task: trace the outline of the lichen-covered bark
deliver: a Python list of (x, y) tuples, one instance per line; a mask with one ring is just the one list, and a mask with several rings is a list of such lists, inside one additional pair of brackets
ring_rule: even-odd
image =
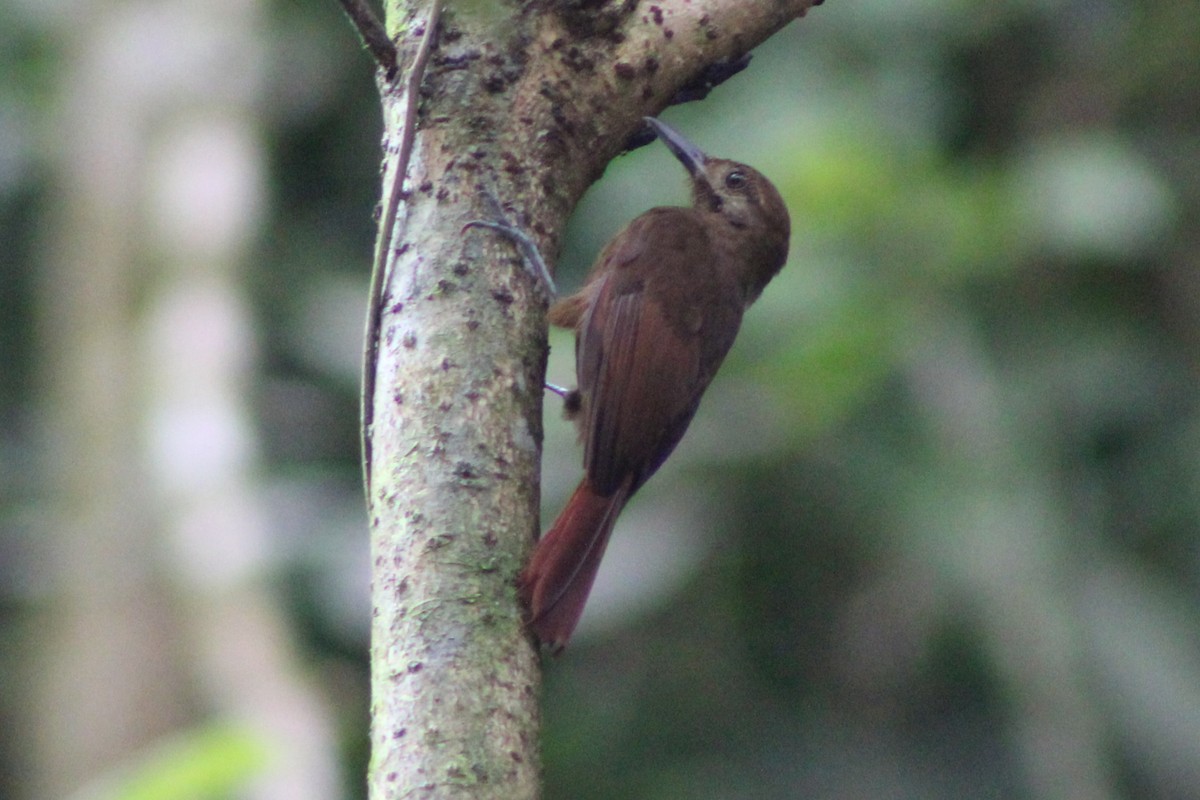
[[(641, 124), (641, 116), (659, 112), (680, 88), (713, 62), (738, 57), (807, 9), (812, 0), (663, 0), (659, 2), (539, 2), (520, 4), (449, 1), (442, 10), (439, 38), (423, 83), (419, 127), (397, 226), (384, 231), (387, 259), (371, 415), (370, 507), (374, 568), (372, 798), (529, 798), (537, 796), (537, 655), (524, 633), (513, 581), (534, 542), (537, 529), (542, 384), (546, 352), (545, 297), (507, 240), (486, 229), (461, 230), (465, 222), (490, 216), (481, 192), (488, 189), (503, 203), (507, 217), (532, 234), (548, 257), (556, 253), (561, 230), (574, 203)], [(427, 3), (392, 1), (387, 8), (387, 29), (398, 37), (402, 65), (418, 39)], [(384, 91), (385, 145), (400, 140), (402, 96)]]

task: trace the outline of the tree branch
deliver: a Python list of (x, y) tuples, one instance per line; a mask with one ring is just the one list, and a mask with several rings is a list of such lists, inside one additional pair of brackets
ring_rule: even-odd
[(360, 37), (379, 66), (387, 73), (393, 72), (397, 63), (397, 53), (394, 45), (376, 16), (364, 0), (338, 0), (346, 14), (359, 33)]

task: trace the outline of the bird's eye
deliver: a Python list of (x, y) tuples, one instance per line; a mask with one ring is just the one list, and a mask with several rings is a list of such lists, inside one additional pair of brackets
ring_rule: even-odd
[(745, 187), (747, 183), (747, 178), (746, 174), (740, 171), (732, 171), (725, 177), (725, 184), (728, 189), (735, 190), (739, 190)]

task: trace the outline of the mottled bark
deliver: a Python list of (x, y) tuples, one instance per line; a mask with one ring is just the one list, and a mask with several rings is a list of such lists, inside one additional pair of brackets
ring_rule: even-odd
[[(542, 385), (546, 353), (545, 297), (508, 240), (487, 229), (461, 230), (470, 219), (490, 216), (482, 192), (494, 192), (509, 219), (528, 231), (548, 257), (556, 254), (563, 225), (578, 198), (649, 115), (663, 109), (679, 90), (716, 62), (735, 59), (809, 8), (811, 0), (662, 0), (656, 3), (451, 3), (442, 9), (438, 42), (424, 77), (416, 139), (396, 223), (380, 226), (386, 264), (370, 410), (369, 501), (374, 569), (372, 798), (530, 798), (538, 795), (537, 706), (538, 657), (522, 629), (514, 582), (537, 532)], [(419, 43), (427, 2), (388, 2), (386, 24), (399, 43), (401, 72), (383, 93), (386, 158), (394, 161), (404, 119), (403, 72)], [(385, 162), (385, 188), (396, 166)]]

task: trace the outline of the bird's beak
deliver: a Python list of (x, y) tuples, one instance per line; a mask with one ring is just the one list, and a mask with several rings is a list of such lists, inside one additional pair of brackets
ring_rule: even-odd
[(706, 155), (697, 147), (680, 133), (663, 122), (651, 117), (644, 117), (644, 120), (689, 172), (694, 179), (701, 179), (704, 175), (704, 165), (707, 159)]

